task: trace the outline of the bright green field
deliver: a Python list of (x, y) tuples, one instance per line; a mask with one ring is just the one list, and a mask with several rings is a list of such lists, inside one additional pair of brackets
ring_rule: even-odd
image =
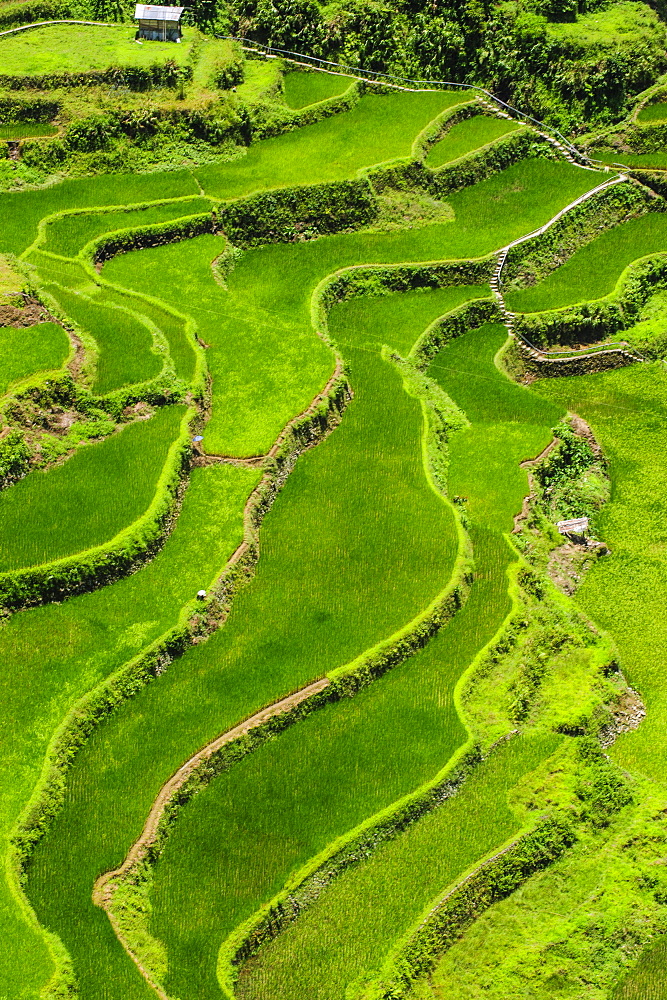
[(637, 965), (621, 982), (613, 994), (614, 1000), (664, 1000), (667, 983), (665, 973), (667, 965), (667, 938), (662, 934), (656, 939), (655, 943), (648, 947), (641, 956)]
[(667, 250), (667, 213), (651, 213), (639, 218), (633, 219), (604, 233), (580, 249), (565, 263), (537, 285), (507, 294), (506, 301), (509, 309), (518, 312), (532, 312), (558, 308), (585, 301), (599, 298), (612, 292), (623, 270), (636, 259), (649, 254)]
[[(45, 285), (45, 289), (79, 328), (92, 336), (99, 352), (95, 379), (92, 388), (96, 394), (103, 395), (117, 389), (147, 380), (157, 375), (162, 367), (162, 359), (153, 349), (153, 340), (150, 330), (136, 315), (115, 307), (114, 294), (105, 289), (98, 291), (95, 300), (54, 285)], [(121, 302), (126, 308), (135, 305), (131, 300)]]
[[(457, 216), (454, 221), (406, 231), (342, 234), (300, 244), (272, 245), (246, 251), (227, 280), (227, 291), (214, 282), (209, 263), (224, 250), (224, 240), (212, 236), (119, 256), (104, 266), (104, 276), (119, 285), (151, 294), (160, 285), (162, 299), (195, 318), (201, 338), (209, 345), (207, 360), (213, 379), (213, 415), (205, 431), (204, 444), (209, 453), (248, 455), (265, 453), (291, 415), (304, 409), (325, 383), (333, 368), (331, 353), (313, 333), (311, 322), (311, 297), (319, 281), (338, 268), (358, 263), (383, 263), (481, 256), (552, 217), (560, 209), (597, 182), (591, 174), (562, 163), (536, 159), (522, 162), (472, 188), (454, 194), (450, 200)], [(239, 413), (253, 412), (253, 422), (238, 420)]]
[(0, 126), (0, 139), (13, 140), (34, 137), (43, 137), (55, 135), (58, 130), (53, 125), (38, 123), (17, 123), (13, 124)]
[(279, 998), (283, 1000), (345, 1000), (347, 986), (368, 973), (377, 972), (391, 944), (419, 918), (423, 910), (470, 866), (519, 830), (520, 824), (507, 805), (507, 792), (556, 748), (561, 736), (509, 741), (476, 769), (459, 793), (372, 854), (366, 862), (349, 868), (289, 928), (262, 951), (260, 960), (251, 961), (244, 969), (238, 991), (241, 1000)]
[(69, 355), (70, 347), (69, 339), (63, 328), (53, 323), (40, 323), (31, 327), (23, 328), (0, 327), (0, 394), (4, 394), (12, 384), (40, 371), (60, 369)]
[(253, 145), (242, 159), (198, 168), (195, 173), (207, 195), (219, 198), (232, 199), (264, 189), (325, 182), (354, 177), (360, 168), (395, 158), (410, 156), (413, 140), (441, 111), (462, 101), (461, 94), (440, 92), (424, 93), (399, 92), (381, 96), (365, 95), (352, 110)]
[(348, 89), (353, 81), (350, 77), (337, 75), (321, 72), (297, 72), (288, 72), (284, 77), (284, 91), (285, 101), (289, 108), (297, 110), (343, 93)]
[(159, 410), (149, 421), (137, 421), (98, 444), (84, 446), (63, 464), (48, 471), (35, 471), (0, 494), (0, 572), (35, 565), (68, 556), (111, 539), (145, 512), (150, 505), (170, 447), (179, 434), (181, 421), (185, 411), (183, 407), (169, 407)]
[(111, 67), (149, 67), (172, 60), (181, 66), (186, 63), (190, 52), (192, 33), (185, 29), (182, 43), (145, 42), (139, 45), (134, 39), (136, 29), (135, 25), (111, 26), (53, 25), (0, 38), (0, 56), (3, 75), (37, 76), (44, 74), (59, 74), (101, 71)]
[(600, 160), (604, 163), (611, 164), (621, 164), (630, 168), (635, 167), (652, 168), (650, 167), (663, 168), (667, 167), (667, 153), (662, 152), (642, 153), (626, 153), (621, 151), (597, 150), (589, 150), (590, 157)]
[[(205, 469), (194, 469), (175, 528), (154, 560), (135, 574), (105, 588), (61, 603), (36, 608), (13, 616), (0, 632), (0, 698), (5, 708), (0, 723), (0, 752), (3, 770), (12, 772), (12, 782), (4, 782), (0, 790), (0, 842), (4, 872), (8, 837), (39, 776), (49, 740), (72, 704), (176, 623), (180, 609), (201, 588), (208, 588), (242, 538), (242, 514), (246, 497), (259, 478), (257, 471), (214, 465)], [(35, 997), (52, 973), (51, 963), (41, 937), (22, 922), (4, 877), (0, 880), (0, 982), (9, 997)]]
[(170, 204), (154, 206), (146, 208), (102, 213), (90, 213), (69, 215), (48, 224), (46, 231), (46, 240), (40, 248), (51, 253), (74, 258), (88, 242), (103, 234), (131, 228), (163, 222), (186, 216), (204, 213), (211, 210), (211, 202), (204, 198), (192, 198)]
[(158, 174), (104, 175), (89, 178), (68, 180), (42, 189), (0, 194), (0, 251), (20, 254), (28, 248), (37, 236), (37, 226), (41, 219), (67, 209), (76, 209), (139, 204), (159, 198), (163, 200), (188, 196), (197, 197), (201, 192), (189, 169)]
[(425, 161), (426, 166), (435, 168), (459, 158), (505, 135), (522, 127), (519, 122), (505, 120), (484, 115), (479, 115), (456, 124), (447, 132), (446, 136), (432, 147)]
[(667, 119), (667, 102), (662, 101), (657, 103), (651, 104), (641, 109), (636, 116), (636, 120), (640, 122), (653, 122), (657, 121), (661, 122)]
[[(82, 997), (97, 996), (100, 982), (118, 982), (114, 996), (128, 1000), (136, 995), (124, 955), (105, 929), (106, 917), (90, 905), (90, 885), (97, 874), (121, 860), (163, 781), (189, 754), (244, 715), (350, 659), (415, 617), (448, 582), (458, 545), (452, 513), (425, 480), (421, 451), (422, 419), (420, 403), (404, 392), (398, 372), (374, 352), (346, 347), (356, 393), (339, 427), (325, 442), (301, 458), (262, 526), (262, 554), (255, 579), (237, 598), (227, 625), (139, 694), (94, 735), (78, 759), (67, 803), (38, 855), (29, 891), (42, 919), (66, 940), (81, 978)], [(328, 709), (342, 739), (332, 741), (318, 715), (308, 722), (317, 758), (337, 779), (317, 794), (326, 811), (322, 819), (301, 796), (301, 830), (294, 826), (288, 807), (270, 820), (249, 801), (245, 805), (270, 843), (258, 870), (256, 845), (249, 837), (228, 844), (237, 873), (227, 873), (231, 911), (207, 904), (202, 920), (215, 920), (220, 937), (203, 936), (207, 963), (187, 962), (190, 973), (211, 983), (217, 950), (229, 920), (247, 914), (282, 882), (291, 864), (306, 858), (335, 835), (439, 768), (441, 746), (446, 757), (452, 750), (451, 736), (443, 732), (453, 715), (433, 665), (422, 693), (423, 706), (401, 694), (395, 711), (392, 696), (400, 682), (385, 678), (375, 711), (391, 725), (386, 737), (401, 720), (413, 739), (391, 751), (372, 748), (378, 734), (366, 728), (356, 702)], [(438, 293), (434, 305), (427, 295), (414, 295), (414, 315), (400, 326), (407, 344), (447, 305), (460, 301), (460, 290)], [(373, 761), (384, 757), (383, 770), (367, 783), (344, 782), (348, 738), (361, 768), (366, 752)], [(289, 799), (290, 780), (282, 768), (272, 794)], [(264, 762), (282, 754), (281, 743), (261, 750)], [(243, 813), (229, 815), (230, 830), (244, 824)], [(240, 765), (246, 774), (257, 774), (255, 757)], [(66, 883), (71, 887), (65, 897), (55, 886)], [(62, 836), (75, 823), (78, 837)], [(363, 696), (368, 707), (374, 688)], [(415, 733), (421, 720), (424, 736)]]

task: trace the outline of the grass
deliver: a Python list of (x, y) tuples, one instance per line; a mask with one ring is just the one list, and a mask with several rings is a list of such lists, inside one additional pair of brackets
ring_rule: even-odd
[(8, 76), (33, 76), (100, 71), (113, 67), (147, 67), (172, 61), (182, 66), (187, 62), (194, 34), (185, 29), (183, 42), (179, 44), (164, 42), (144, 42), (140, 44), (135, 41), (136, 25), (106, 26), (54, 25), (0, 38), (0, 52), (2, 60), (2, 74)]
[[(320, 281), (336, 269), (361, 262), (384, 263), (481, 256), (551, 218), (561, 208), (596, 183), (589, 173), (555, 161), (527, 160), (476, 186), (453, 195), (450, 200), (455, 212), (454, 221), (390, 233), (363, 232), (337, 235), (299, 244), (273, 245), (245, 251), (227, 280), (227, 291), (214, 282), (209, 263), (224, 249), (224, 240), (213, 236), (119, 256), (105, 266), (103, 274), (118, 285), (149, 293), (160, 287), (164, 301), (193, 316), (201, 338), (210, 346), (206, 356), (213, 379), (213, 416), (206, 429), (204, 444), (210, 453), (249, 455), (266, 452), (290, 416), (304, 409), (326, 381), (333, 367), (330, 351), (315, 337), (311, 323), (311, 296)], [(239, 419), (238, 415), (253, 412), (252, 422)]]
[(41, 123), (24, 123), (21, 122), (12, 124), (0, 126), (0, 139), (9, 140), (17, 140), (25, 138), (54, 136), (58, 132), (57, 128), (49, 124)]
[(0, 251), (21, 254), (32, 244), (37, 235), (37, 226), (41, 219), (65, 210), (112, 206), (125, 206), (155, 200), (158, 196), (161, 200), (200, 195), (200, 190), (190, 171), (185, 169), (159, 174), (133, 174), (109, 175), (67, 180), (41, 189), (0, 194)]
[(592, 48), (602, 52), (610, 50), (615, 52), (626, 47), (658, 40), (662, 41), (660, 23), (654, 13), (642, 3), (625, 1), (617, 2), (604, 9), (597, 9), (585, 14), (579, 14), (575, 22), (550, 22), (546, 26), (550, 41), (571, 47), (575, 52)]
[(179, 434), (181, 420), (185, 411), (183, 407), (168, 407), (157, 412), (151, 420), (134, 422), (97, 445), (83, 447), (63, 464), (47, 472), (35, 471), (0, 494), (0, 572), (37, 565), (76, 553), (109, 540), (143, 514), (150, 504), (170, 446)]
[(25, 328), (0, 327), (0, 395), (5, 393), (15, 383), (37, 372), (60, 369), (69, 355), (70, 347), (69, 339), (63, 328), (53, 323), (41, 323)]
[(506, 793), (527, 773), (534, 769), (558, 744), (559, 736), (523, 738), (508, 742), (474, 772), (459, 793), (372, 854), (364, 863), (349, 868), (282, 934), (261, 951), (261, 961), (252, 961), (244, 968), (238, 991), (239, 998), (294, 1000), (307, 995), (310, 1000), (345, 1000), (347, 990), (356, 979), (360, 985), (367, 974), (377, 972), (392, 942), (417, 920), (426, 906), (471, 865), (519, 830), (520, 823), (509, 807)]
[(425, 93), (399, 92), (381, 96), (367, 94), (352, 110), (250, 146), (244, 158), (198, 168), (195, 173), (207, 195), (228, 200), (266, 189), (325, 182), (354, 177), (359, 169), (387, 160), (410, 155), (412, 142), (420, 131), (444, 109), (461, 102), (461, 95), (441, 92)]
[[(90, 334), (96, 343), (99, 353), (95, 380), (92, 387), (95, 393), (103, 395), (117, 389), (144, 381), (157, 375), (162, 367), (162, 358), (154, 351), (152, 333), (136, 314), (130, 314), (117, 307), (111, 291), (99, 290), (93, 299), (54, 285), (46, 285), (45, 289), (56, 301), (66, 315), (83, 330)], [(123, 303), (126, 307), (135, 304), (125, 299)]]
[(607, 164), (617, 164), (619, 163), (628, 167), (661, 168), (667, 167), (667, 153), (658, 151), (651, 153), (629, 153), (619, 150), (613, 150), (615, 151), (594, 149), (589, 151), (589, 155)]
[(614, 1000), (663, 1000), (667, 983), (665, 979), (665, 969), (667, 962), (667, 938), (661, 934), (642, 954), (637, 964), (621, 981), (613, 994)]
[(49, 223), (46, 229), (46, 239), (41, 248), (46, 251), (68, 257), (75, 257), (88, 242), (106, 233), (163, 222), (191, 215), (205, 213), (211, 209), (211, 201), (203, 198), (193, 198), (169, 204), (158, 205), (145, 208), (102, 213), (93, 212), (69, 215)]
[(432, 147), (425, 161), (427, 167), (436, 168), (459, 158), (505, 135), (522, 127), (520, 123), (508, 121), (483, 115), (479, 115), (456, 124), (447, 132), (446, 136)]
[(288, 72), (284, 77), (284, 95), (287, 106), (293, 109), (298, 110), (310, 105), (344, 93), (352, 83), (352, 77), (336, 75), (320, 72), (296, 72)]
[(667, 102), (662, 101), (656, 103), (650, 104), (642, 108), (636, 116), (636, 120), (640, 122), (653, 122), (657, 121), (661, 122), (667, 119)]
[(506, 301), (511, 311), (532, 312), (558, 308), (602, 297), (612, 292), (623, 270), (636, 259), (649, 254), (667, 250), (667, 216), (662, 213), (651, 213), (639, 218), (633, 219), (605, 232), (573, 254), (568, 260), (537, 285), (507, 294)]
[(511, 896), (488, 909), (441, 958), (430, 977), (430, 987), (409, 994), (416, 1000), (475, 1000), (482, 996), (495, 1000), (518, 997), (548, 1000), (555, 996), (569, 998), (613, 996), (617, 1000), (661, 1000), (664, 996), (664, 939), (660, 939), (623, 982), (623, 973), (657, 922), (663, 923), (653, 892), (648, 884), (660, 863), (661, 845), (664, 841), (664, 817), (660, 812), (665, 796), (654, 801), (651, 813), (641, 804), (604, 830), (580, 831), (580, 841), (551, 867), (531, 878)]
[[(457, 547), (452, 514), (425, 481), (421, 455), (422, 416), (418, 401), (404, 393), (398, 371), (374, 352), (347, 347), (356, 394), (339, 428), (319, 447), (301, 458), (262, 527), (262, 554), (255, 579), (237, 598), (227, 625), (202, 646), (192, 650), (102, 727), (80, 755), (66, 805), (37, 859), (29, 891), (46, 925), (58, 930), (73, 953), (84, 997), (96, 995), (100, 982), (119, 982), (115, 992), (125, 1000), (133, 998), (122, 952), (100, 926), (104, 916), (90, 906), (90, 879), (122, 858), (163, 780), (195, 749), (257, 707), (345, 662), (414, 617), (448, 581)], [(454, 720), (453, 742), (459, 741), (459, 729), (435, 667), (431, 667), (420, 701), (400, 692), (401, 682), (388, 676), (378, 690), (377, 719), (388, 721), (385, 736), (364, 724), (375, 687), (357, 701), (334, 706), (307, 722), (313, 753), (337, 780), (323, 787), (310, 805), (308, 791), (317, 775), (298, 768), (305, 784), (300, 794), (301, 826), (295, 825), (287, 806), (264, 827), (270, 845), (258, 869), (256, 839), (225, 840), (238, 866), (228, 877), (236, 914), (245, 915), (286, 876), (285, 866), (308, 856), (328, 839), (437, 768), (441, 751), (448, 752), (447, 720)], [(359, 768), (365, 768), (364, 755), (385, 759), (376, 781), (345, 780), (347, 739), (358, 747)], [(412, 340), (443, 306), (442, 298), (432, 306), (424, 295), (415, 297)], [(387, 740), (398, 724), (393, 697), (398, 697), (411, 742), (388, 751)], [(218, 942), (198, 925), (199, 940), (207, 939), (208, 964), (200, 970), (191, 962), (198, 979), (213, 976)], [(286, 795), (297, 785), (282, 768), (272, 796)], [(54, 879), (76, 882), (65, 900), (56, 889)], [(264, 762), (281, 751), (282, 740), (261, 751)], [(257, 772), (254, 756), (241, 765), (246, 774)], [(332, 744), (326, 721), (336, 726), (340, 738)], [(259, 806), (244, 798), (239, 804), (255, 815)], [(215, 911), (211, 917), (217, 928), (229, 914)], [(62, 835), (74, 822), (79, 832), (76, 839)], [(229, 816), (230, 829), (244, 820), (237, 814)], [(131, 774), (142, 774), (138, 796)], [(318, 820), (317, 802), (329, 804)], [(423, 724), (424, 738), (413, 727)], [(152, 720), (162, 719), (158, 732)]]
[[(49, 739), (73, 703), (177, 622), (180, 609), (201, 588), (208, 588), (242, 538), (242, 515), (245, 499), (259, 478), (257, 471), (217, 465), (193, 470), (176, 527), (155, 559), (137, 573), (103, 589), (60, 603), (36, 608), (13, 616), (0, 631), (0, 657), (4, 666), (0, 680), (0, 697), (5, 708), (0, 721), (0, 754), (4, 768), (12, 773), (12, 781), (4, 784), (0, 808), (0, 840), (3, 866), (10, 833), (40, 774)], [(4, 944), (0, 952), (0, 981), (8, 996), (29, 1000), (36, 998), (53, 971), (42, 938), (21, 919), (3, 878), (0, 882), (0, 932)]]

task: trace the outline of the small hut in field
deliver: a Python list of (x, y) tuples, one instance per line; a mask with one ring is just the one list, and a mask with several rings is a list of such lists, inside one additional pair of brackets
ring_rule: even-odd
[(161, 6), (136, 4), (135, 17), (139, 25), (136, 37), (154, 40), (179, 42), (181, 37), (180, 21), (184, 8), (176, 6)]

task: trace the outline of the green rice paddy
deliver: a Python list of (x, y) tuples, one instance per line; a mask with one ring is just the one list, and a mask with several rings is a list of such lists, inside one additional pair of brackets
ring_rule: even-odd
[(98, 350), (96, 377), (92, 388), (95, 393), (101, 395), (126, 386), (145, 381), (158, 374), (162, 367), (162, 360), (154, 348), (151, 331), (137, 314), (125, 311), (130, 303), (115, 304), (112, 293), (98, 290), (95, 299), (52, 285), (45, 285), (46, 289), (66, 314), (72, 319), (79, 329), (89, 334), (93, 338)]
[(522, 127), (519, 122), (490, 117), (485, 115), (478, 115), (456, 124), (447, 132), (446, 136), (432, 147), (425, 161), (426, 166), (436, 168), (457, 159)]
[(315, 72), (297, 72), (286, 73), (284, 77), (284, 89), (285, 101), (289, 108), (297, 110), (330, 98), (338, 96), (346, 91), (353, 82), (351, 77)]
[(145, 226), (197, 214), (203, 214), (210, 210), (212, 202), (202, 197), (180, 200), (174, 203), (113, 212), (97, 213), (92, 212), (68, 215), (49, 223), (46, 228), (46, 239), (40, 248), (48, 252), (68, 257), (75, 257), (88, 242), (104, 234), (131, 228)]
[[(193, 470), (177, 524), (156, 558), (138, 572), (104, 589), (76, 597), (63, 603), (36, 608), (11, 617), (0, 634), (0, 656), (3, 663), (0, 696), (6, 709), (0, 721), (0, 753), (4, 768), (12, 770), (13, 782), (4, 784), (0, 798), (0, 838), (3, 867), (6, 863), (9, 836), (38, 779), (49, 741), (65, 715), (75, 702), (175, 624), (181, 609), (202, 588), (207, 589), (242, 539), (242, 516), (245, 499), (258, 480), (258, 471), (221, 466)], [(0, 953), (0, 980), (10, 996), (37, 995), (52, 973), (52, 964), (40, 935), (21, 918), (4, 879), (0, 883), (0, 932), (4, 943)]]
[(531, 312), (557, 308), (602, 297), (612, 292), (623, 270), (637, 259), (650, 254), (667, 251), (667, 216), (662, 213), (651, 213), (622, 224), (605, 232), (577, 251), (563, 264), (537, 285), (508, 293), (506, 297), (507, 307), (516, 312)]
[(640, 122), (661, 122), (667, 119), (667, 102), (662, 101), (656, 103), (650, 104), (642, 108), (636, 116), (636, 120)]
[(12, 124), (0, 126), (0, 139), (11, 140), (19, 140), (24, 138), (43, 137), (48, 137), (57, 134), (57, 128), (49, 124), (44, 123), (21, 122)]
[[(405, 393), (398, 372), (375, 353), (349, 348), (355, 397), (335, 434), (300, 460), (262, 527), (262, 554), (255, 579), (237, 598), (226, 627), (182, 658), (103, 726), (81, 753), (66, 804), (36, 860), (28, 891), (44, 923), (62, 936), (73, 953), (84, 996), (95, 996), (100, 982), (118, 982), (117, 995), (125, 1000), (134, 995), (123, 954), (112, 936), (100, 951), (99, 926), (107, 918), (90, 904), (90, 876), (120, 861), (162, 782), (184, 758), (239, 718), (353, 657), (412, 619), (447, 585), (458, 546), (452, 513), (425, 479), (421, 453), (422, 417), (419, 402)], [(281, 883), (291, 859), (303, 859), (364, 815), (364, 801), (373, 810), (410, 786), (390, 759), (363, 793), (356, 783), (348, 783), (345, 796), (330, 798), (326, 828), (296, 831), (286, 810), (284, 832), (274, 837), (275, 859), (267, 852), (263, 882), (247, 866), (256, 865), (257, 849), (246, 839), (237, 843), (238, 885), (231, 893), (240, 914), (251, 912), (265, 893)], [(380, 758), (355, 700), (350, 709), (334, 706), (308, 723), (317, 757), (344, 780), (345, 759), (334, 749), (344, 747), (345, 740), (332, 741), (323, 719), (340, 718), (339, 733), (359, 745), (358, 759), (361, 767), (364, 750)], [(433, 673), (424, 688), (422, 721), (430, 737), (413, 737), (403, 750), (410, 780), (421, 781), (438, 766), (438, 747), (442, 737), (440, 700), (432, 686), (438, 682)], [(447, 303), (444, 291), (432, 305), (427, 295), (417, 296), (412, 339)], [(398, 683), (387, 678), (378, 696), (378, 717), (397, 722), (390, 692)], [(53, 878), (75, 880), (67, 899), (53, 895)], [(207, 964), (197, 975), (213, 976), (219, 941), (211, 940)], [(303, 797), (302, 818), (316, 824), (319, 816)], [(74, 821), (81, 834), (75, 842), (60, 833)], [(238, 773), (257, 774), (254, 754)], [(137, 794), (127, 768), (141, 777), (142, 796)], [(214, 920), (229, 919), (229, 913), (212, 910)], [(404, 723), (413, 733), (414, 717), (406, 712)], [(458, 290), (450, 291), (450, 302), (461, 299)], [(192, 699), (192, 677), (196, 678), (196, 699)], [(333, 748), (327, 764), (324, 747)], [(276, 795), (286, 779), (283, 769)], [(108, 824), (109, 809), (117, 819)], [(162, 719), (157, 731), (151, 720)]]
[[(10, 837), (38, 782), (53, 734), (82, 698), (195, 610), (196, 591), (209, 588), (242, 538), (244, 505), (262, 470), (226, 462), (226, 458), (265, 455), (288, 422), (307, 407), (333, 372), (334, 354), (313, 328), (314, 294), (327, 277), (343, 267), (479, 258), (545, 222), (602, 178), (562, 162), (530, 158), (450, 197), (445, 223), (406, 218), (404, 229), (351, 231), (315, 240), (259, 246), (236, 254), (223, 284), (211, 265), (231, 250), (224, 236), (209, 235), (117, 256), (105, 265), (99, 284), (77, 255), (97, 235), (208, 212), (215, 203), (280, 188), (353, 178), (380, 162), (409, 159), (415, 139), (438, 114), (467, 100), (466, 93), (398, 92), (364, 95), (350, 110), (249, 146), (240, 157), (164, 173), (94, 177), (0, 196), (0, 252), (22, 254), (36, 241), (40, 220), (69, 209), (77, 212), (50, 222), (27, 259), (36, 280), (97, 349), (91, 391), (100, 397), (160, 377), (184, 398), (204, 357), (212, 396), (202, 396), (204, 450), (224, 461), (193, 470), (176, 526), (152, 562), (111, 587), (9, 617), (0, 630), (0, 760), (13, 779), (0, 787), (0, 851), (4, 871), (11, 862)], [(520, 462), (541, 452), (567, 407), (589, 419), (610, 458), (615, 494), (600, 523), (614, 556), (595, 566), (578, 595), (582, 608), (617, 640), (624, 669), (647, 703), (649, 720), (608, 751), (627, 771), (658, 780), (667, 759), (660, 687), (662, 579), (664, 372), (657, 365), (526, 387), (511, 382), (493, 363), (507, 336), (503, 326), (485, 325), (442, 347), (426, 374), (465, 412), (471, 424), (447, 442), (447, 492), (461, 504), (474, 551), (475, 573), (467, 602), (427, 646), (350, 698), (332, 702), (264, 744), (211, 782), (178, 815), (155, 871), (147, 920), (168, 961), (164, 986), (178, 1000), (220, 997), (216, 968), (221, 943), (284, 886), (286, 879), (339, 837), (437, 775), (480, 723), (453, 695), (463, 672), (498, 631), (511, 609), (508, 572), (517, 558), (506, 537), (529, 486)], [(95, 878), (123, 861), (163, 783), (198, 749), (245, 717), (360, 655), (414, 620), (449, 583), (461, 541), (453, 511), (427, 475), (425, 410), (391, 353), (406, 356), (423, 330), (445, 312), (490, 292), (483, 284), (361, 297), (333, 306), (327, 331), (344, 359), (353, 392), (339, 427), (300, 457), (261, 524), (259, 562), (218, 631), (194, 644), (96, 726), (67, 773), (63, 802), (29, 862), (25, 892), (43, 930), (57, 937), (70, 956), (81, 1000), (149, 1000), (154, 995), (90, 896)], [(507, 793), (562, 742), (563, 736), (520, 736), (493, 752), (456, 795), (334, 881), (315, 904), (243, 969), (238, 1000), (343, 1000), (379, 967), (393, 944), (451, 881), (520, 828)], [(149, 509), (169, 449), (183, 429), (184, 406), (166, 406), (44, 472), (33, 472), (0, 494), (0, 573), (66, 557), (111, 539)], [(667, 249), (667, 231), (658, 212), (603, 234), (538, 286), (515, 293), (509, 307), (532, 311), (608, 295), (625, 266), (641, 255)], [(4, 72), (57, 73), (188, 58), (189, 45), (136, 44), (122, 26), (93, 32), (46, 29), (0, 40)], [(0, 1000), (38, 1000), (55, 968), (45, 940), (4, 878), (0, 882)], [(61, 368), (70, 352), (67, 335), (53, 323), (22, 330), (0, 329), (0, 392), (35, 373)], [(439, 167), (512, 132), (519, 124), (478, 116), (454, 126), (429, 154), (427, 167)], [(350, 78), (295, 72), (285, 75), (281, 116), (339, 95), (352, 85)], [(256, 63), (231, 102), (279, 83), (280, 67)], [(643, 527), (629, 540), (627, 525), (639, 511)]]
[(38, 372), (56, 370), (62, 367), (70, 352), (69, 339), (63, 328), (56, 324), (48, 322), (22, 328), (0, 327), (0, 395), (4, 394), (12, 385)]
[(653, 167), (663, 169), (667, 166), (667, 153), (660, 151), (645, 153), (630, 153), (619, 150), (595, 149), (588, 152), (590, 156), (607, 164), (623, 165), (632, 168), (645, 168), (649, 169)]
[(65, 463), (47, 472), (35, 471), (0, 494), (0, 572), (37, 565), (68, 556), (111, 539), (144, 513), (150, 505), (171, 444), (177, 439), (185, 409), (181, 407), (169, 407), (158, 411), (151, 420), (134, 422), (99, 444), (83, 446)]
[[(319, 282), (336, 269), (360, 262), (375, 263), (434, 260), (482, 255), (543, 222), (579, 194), (595, 185), (597, 178), (568, 165), (542, 160), (527, 160), (472, 188), (454, 194), (450, 200), (457, 217), (451, 222), (389, 233), (364, 232), (336, 235), (305, 243), (269, 245), (244, 252), (231, 273), (225, 290), (215, 283), (209, 263), (225, 250), (224, 239), (212, 236), (116, 257), (106, 265), (102, 274), (117, 285), (150, 294), (160, 283), (162, 300), (194, 317), (200, 338), (209, 345), (206, 358), (213, 380), (213, 412), (204, 434), (204, 446), (209, 453), (240, 455), (265, 454), (290, 416), (303, 410), (325, 383), (334, 368), (331, 353), (314, 335), (311, 322), (311, 298)], [(238, 414), (253, 411), (252, 423), (238, 420)]]
[(237, 994), (243, 1000), (260, 997), (264, 1000), (297, 1000), (305, 995), (314, 1000), (345, 1000), (347, 989), (361, 984), (367, 975), (379, 972), (382, 961), (394, 940), (411, 927), (428, 905), (468, 868), (519, 830), (520, 824), (507, 805), (507, 792), (527, 773), (534, 769), (558, 744), (559, 736), (511, 740), (473, 773), (459, 793), (373, 853), (368, 860), (347, 869), (300, 917), (262, 951), (260, 960), (250, 961), (242, 973)]

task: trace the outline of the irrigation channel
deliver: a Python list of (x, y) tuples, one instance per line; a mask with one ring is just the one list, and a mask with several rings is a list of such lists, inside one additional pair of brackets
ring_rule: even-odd
[[(388, 928), (372, 894), (387, 876), (378, 871), (360, 887), (366, 868), (354, 865), (321, 896), (338, 923), (323, 951), (312, 949), (319, 902), (274, 940), (270, 974), (260, 953), (242, 973), (241, 995), (285, 995), (285, 972), (297, 952), (305, 958), (288, 988), (318, 990), (317, 976), (340, 983), (340, 995), (418, 915), (426, 902), (521, 828), (505, 801), (506, 791), (558, 748), (564, 738), (542, 727), (500, 745), (512, 726), (482, 726), (460, 698), (461, 678), (501, 631), (513, 609), (508, 573), (518, 560), (507, 538), (528, 487), (520, 462), (543, 451), (565, 406), (512, 383), (493, 364), (508, 331), (483, 320), (496, 316), (511, 324), (498, 282), (510, 247), (540, 234), (584, 201), (626, 180), (621, 176), (592, 187), (590, 169), (567, 149), (568, 164), (525, 159), (450, 197), (456, 218), (406, 230), (353, 232), (247, 249), (219, 283), (210, 266), (228, 250), (224, 237), (211, 233), (118, 255), (96, 273), (86, 246), (110, 230), (104, 218), (119, 202), (106, 182), (65, 182), (60, 209), (39, 192), (0, 197), (0, 212), (15, 212), (24, 197), (39, 235), (15, 228), (6, 237), (34, 265), (48, 300), (100, 334), (100, 394), (126, 391), (167, 374), (182, 391), (202, 377), (205, 345), (212, 387), (212, 416), (204, 430), (205, 468), (195, 468), (175, 527), (158, 556), (140, 572), (103, 590), (13, 616), (0, 637), (8, 663), (21, 663), (23, 651), (56, 647), (61, 701), (48, 686), (41, 717), (28, 704), (28, 691), (13, 693), (36, 735), (21, 751), (21, 776), (3, 813), (8, 836), (19, 818), (31, 848), (23, 886), (15, 880), (0, 902), (12, 941), (0, 965), (3, 978), (39, 990), (49, 975), (76, 978), (81, 1000), (180, 996), (219, 995), (230, 974), (224, 943), (294, 876), (375, 817), (432, 780), (472, 737), (494, 751), (451, 800), (446, 796), (368, 862), (395, 874), (441, 838), (456, 837), (456, 850), (418, 886), (399, 881)], [(274, 186), (284, 148), (292, 157), (302, 137), (293, 132), (246, 159), (254, 173), (244, 189), (242, 166), (230, 165), (170, 176), (171, 196), (161, 208), (142, 204), (142, 179), (128, 179), (136, 215), (153, 210), (155, 226), (179, 220), (177, 200), (235, 198)], [(437, 268), (444, 259), (470, 265), (449, 287), (354, 298), (324, 309), (326, 288), (362, 267), (365, 277)], [(441, 91), (419, 96), (406, 89), (388, 97), (362, 97), (354, 114), (362, 150), (364, 121), (391, 104), (416, 137), (452, 104)], [(256, 572), (230, 605), (230, 557), (243, 543)], [(30, 811), (23, 808), (47, 755), (43, 782), (64, 786), (57, 808), (39, 816), (40, 785)], [(98, 723), (67, 747), (89, 690), (102, 691)], [(352, 954), (341, 946), (350, 930), (349, 899), (368, 893), (357, 917), (371, 914)], [(112, 336), (103, 341), (109, 314), (127, 317), (122, 343), (140, 367), (125, 370)], [(92, 219), (69, 246), (62, 209), (76, 208), (79, 198)], [(445, 346), (437, 340), (441, 322), (456, 317), (478, 317), (465, 335)], [(207, 611), (188, 599), (217, 580), (219, 602), (204, 630), (197, 631)], [(202, 771), (201, 791), (174, 817), (170, 811), (186, 781)], [(383, 114), (386, 159), (406, 155)], [(304, 145), (336, 130), (334, 118), (303, 131)], [(248, 520), (253, 495), (264, 519), (258, 560), (258, 518)], [(481, 802), (489, 806), (483, 834), (463, 819), (479, 818)], [(348, 173), (371, 167), (361, 152)], [(465, 498), (466, 531), (453, 498)], [(469, 580), (469, 543), (475, 558), (474, 580)], [(102, 892), (100, 876), (114, 874)]]

